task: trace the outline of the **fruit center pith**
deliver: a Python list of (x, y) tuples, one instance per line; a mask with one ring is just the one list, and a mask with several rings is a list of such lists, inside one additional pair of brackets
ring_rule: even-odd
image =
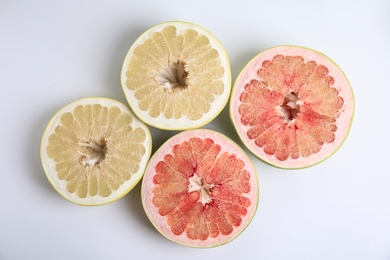
[(92, 166), (100, 164), (105, 158), (105, 157), (107, 150), (106, 142), (103, 138), (99, 141), (95, 141), (93, 140), (85, 142), (81, 142), (79, 143), (80, 149), (79, 153), (81, 154), (81, 163), (85, 166)]
[(175, 61), (177, 62), (173, 62), (168, 65), (168, 66), (161, 69), (155, 78), (160, 85), (164, 86), (166, 91), (171, 91), (177, 88), (182, 89), (183, 89), (187, 88), (187, 79), (188, 73), (185, 69), (185, 63), (180, 60)]
[(283, 103), (279, 108), (279, 112), (282, 116), (284, 120), (288, 122), (292, 121), (297, 118), (300, 109), (301, 101), (299, 100), (298, 93), (294, 91), (292, 91), (284, 97), (284, 101)]
[(210, 191), (211, 188), (215, 186), (213, 184), (209, 184), (204, 182), (203, 178), (200, 178), (196, 173), (191, 177), (189, 179), (188, 192), (198, 191), (200, 194), (200, 196), (199, 201), (204, 205), (212, 201), (212, 197)]

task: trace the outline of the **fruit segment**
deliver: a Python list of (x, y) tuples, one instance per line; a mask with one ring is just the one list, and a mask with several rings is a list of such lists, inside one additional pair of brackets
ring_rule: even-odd
[(44, 166), (48, 176), (52, 183), (60, 193), (68, 199), (80, 204), (87, 203), (100, 204), (99, 200), (110, 200), (119, 193), (124, 192), (124, 188), (138, 182), (146, 163), (145, 157), (150, 157), (150, 138), (147, 128), (129, 113), (128, 108), (111, 104), (116, 102), (108, 100), (104, 101), (92, 98), (76, 102), (64, 108), (64, 112), (59, 112), (45, 133), (42, 144), (42, 157), (46, 158)]
[[(109, 196), (113, 190), (117, 190), (120, 185), (131, 178), (131, 174), (138, 171), (140, 159), (145, 153), (145, 149), (142, 144), (146, 137), (145, 132), (139, 128), (133, 130), (130, 125), (132, 118), (127, 114), (121, 112), (115, 107), (107, 108), (100, 105), (89, 105), (83, 106), (79, 105), (71, 112), (65, 113), (60, 119), (62, 126), (57, 126), (55, 132), (49, 136), (49, 144), (47, 148), (47, 153), (50, 158), (54, 159), (59, 178), (67, 181), (67, 190), (71, 193), (76, 192), (77, 196), (84, 198), (88, 195), (91, 196), (98, 194), (103, 197)], [(128, 151), (133, 151), (130, 157), (123, 156)], [(107, 124), (110, 118), (110, 126)]]
[(159, 128), (166, 129), (179, 130), (191, 128), (205, 124), (217, 115), (226, 103), (230, 92), (230, 69), (228, 60), (222, 47), (211, 34), (204, 29), (196, 25), (182, 22), (167, 22), (151, 28), (139, 37), (130, 49), (125, 59), (122, 71), (122, 85), (130, 106), (142, 121)]
[[(192, 246), (200, 244), (216, 243), (229, 240), (245, 228), (251, 218), (257, 205), (257, 182), (254, 169), (248, 166), (248, 158), (242, 157), (242, 152), (237, 153), (237, 148), (230, 147), (224, 142), (220, 142), (214, 138), (196, 135), (196, 131), (209, 132), (204, 130), (195, 130), (190, 132), (190, 136), (181, 141), (173, 142), (169, 146), (172, 148), (162, 153), (157, 152), (157, 159), (152, 159), (148, 166), (143, 183), (143, 203), (148, 215), (152, 221), (159, 217), (159, 223), (155, 224), (165, 231), (172, 240)], [(188, 133), (184, 132), (182, 136)]]
[(281, 46), (270, 49), (256, 56), (241, 73), (236, 82), (231, 101), (231, 113), (233, 122), (241, 138), (251, 151), (262, 159), (275, 165), (288, 168), (303, 167), (315, 164), (332, 154), (341, 144), (347, 135), (353, 117), (354, 103), (352, 91), (346, 78), (340, 69), (327, 58), (321, 54), (311, 50), (298, 47)]
[[(176, 27), (172, 26), (167, 26), (160, 32), (153, 33), (150, 38), (135, 48), (134, 53), (129, 62), (126, 74), (128, 78), (126, 86), (130, 89), (136, 92), (136, 98), (140, 101), (139, 106), (140, 109), (148, 112), (151, 117), (157, 117), (162, 113), (167, 118), (178, 118), (185, 116), (193, 120), (199, 119), (204, 114), (210, 110), (210, 104), (214, 99), (214, 95), (218, 95), (222, 94), (223, 88), (223, 84), (220, 79), (224, 73), (224, 69), (221, 64), (218, 54), (215, 49), (211, 46), (207, 37), (199, 34), (194, 30), (189, 29), (179, 34), (176, 31)], [(161, 104), (162, 100), (170, 100), (170, 102)]]
[(338, 91), (332, 87), (334, 81), (332, 77), (328, 75), (328, 70), (323, 66), (318, 66), (313, 60), (305, 63), (302, 56), (289, 56), (277, 55), (271, 60), (264, 61), (262, 66), (257, 73), (263, 81), (253, 80), (247, 84), (240, 98), (241, 104), (239, 108), (242, 124), (251, 126), (248, 131), (248, 137), (251, 139), (269, 155), (274, 155), (280, 160), (302, 156), (306, 157), (319, 151), (324, 143), (334, 142), (337, 127), (334, 123), (343, 104), (343, 99), (338, 95)]

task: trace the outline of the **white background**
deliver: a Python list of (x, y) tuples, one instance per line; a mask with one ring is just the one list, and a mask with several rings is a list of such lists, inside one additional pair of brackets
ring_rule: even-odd
[[(284, 1), (280, 0), (266, 1), (213, 1), (209, 0), (181, 1), (144, 0), (136, 1), (23, 1), (1, 0), (0, 5), (0, 60), (1, 112), (0, 229), (0, 259), (162, 259), (259, 259), (264, 260), (293, 259), (390, 260), (390, 143), (389, 139), (390, 83), (390, 0), (352, 1), (332, 0), (322, 1), (304, 0)], [(126, 102), (119, 78), (122, 63), (127, 51), (135, 40), (143, 31), (156, 24), (168, 20), (182, 20), (196, 23), (210, 30), (224, 45), (230, 58), (234, 80), (243, 66), (257, 53), (272, 46), (284, 44), (300, 45), (316, 49), (328, 55), (340, 65), (352, 84), (356, 99), (356, 110), (354, 123), (347, 141), (337, 153), (321, 164), (304, 170), (286, 171), (269, 166), (251, 156), (258, 171), (261, 189), (261, 197), (257, 213), (251, 224), (237, 239), (226, 245), (206, 250), (189, 248), (175, 244), (161, 236), (151, 225), (142, 208), (139, 185), (121, 200), (102, 207), (81, 207), (66, 201), (52, 189), (44, 174), (40, 161), (40, 140), (47, 123), (59, 108), (77, 99), (89, 96), (103, 96)], [(220, 131), (238, 141), (225, 109), (216, 120), (204, 127)], [(154, 149), (174, 133), (152, 129)]]

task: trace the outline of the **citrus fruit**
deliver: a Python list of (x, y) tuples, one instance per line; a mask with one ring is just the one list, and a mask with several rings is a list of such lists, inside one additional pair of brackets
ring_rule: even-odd
[(185, 22), (172, 21), (159, 24), (149, 29), (140, 36), (130, 48), (125, 58), (121, 74), (121, 81), (124, 93), (131, 108), (138, 117), (147, 124), (160, 129), (171, 130), (183, 130), (197, 128), (206, 124), (216, 117), (221, 112), (228, 100), (231, 90), (231, 74), (229, 60), (223, 47), (213, 35), (205, 29), (197, 25)]
[(157, 230), (168, 239), (182, 245), (193, 247), (212, 247), (224, 244), (235, 238), (248, 226), (256, 211), (258, 200), (258, 184), (256, 171), (247, 155), (232, 141), (225, 136), (214, 131), (201, 129), (183, 131), (174, 136), (163, 144), (151, 158), (145, 171), (141, 189), (141, 195), (143, 206), (148, 217)]
[(241, 139), (247, 148), (261, 159), (270, 164), (282, 168), (300, 168), (312, 166), (331, 156), (342, 144), (348, 135), (352, 122), (354, 110), (354, 99), (352, 89), (344, 73), (334, 62), (320, 52), (306, 48), (294, 46), (279, 46), (264, 51), (255, 56), (244, 68), (237, 78), (233, 88), (230, 104), (230, 113), (232, 121)]
[(151, 152), (151, 137), (148, 127), (136, 118), (128, 107), (118, 101), (106, 98), (93, 97), (78, 100), (67, 105), (57, 112), (49, 123), (43, 135), (41, 146), (41, 156), (42, 164), (48, 179), (54, 188), (66, 199), (74, 203), (82, 205), (103, 205), (119, 199), (132, 189), (141, 179)]

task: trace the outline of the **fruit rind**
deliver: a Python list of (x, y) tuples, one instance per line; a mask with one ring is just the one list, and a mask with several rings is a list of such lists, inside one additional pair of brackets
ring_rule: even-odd
[[(83, 206), (99, 206), (108, 204), (118, 200), (124, 196), (134, 188), (142, 178), (147, 163), (150, 157), (152, 149), (152, 141), (151, 134), (147, 126), (136, 118), (128, 106), (116, 100), (108, 98), (91, 96), (79, 99), (64, 106), (54, 114), (47, 125), (41, 140), (40, 151), (41, 162), (46, 176), (53, 188), (65, 199), (75, 204)], [(48, 145), (48, 138), (53, 132), (55, 128), (59, 123), (60, 117), (64, 112), (71, 111), (78, 105), (87, 105), (89, 104), (96, 104), (119, 107), (122, 111), (130, 114), (133, 118), (131, 125), (143, 129), (146, 135), (144, 143), (145, 151), (139, 164), (140, 166), (139, 171), (131, 176), (131, 180), (124, 184), (117, 190), (107, 197), (88, 197), (84, 199), (80, 198), (73, 194), (69, 193), (66, 189), (66, 183), (58, 178), (57, 179), (54, 161), (47, 156), (46, 152), (46, 148)]]
[[(228, 102), (230, 96), (232, 83), (230, 63), (226, 50), (219, 40), (209, 31), (203, 27), (194, 23), (176, 20), (159, 23), (151, 27), (139, 36), (130, 48), (126, 55), (122, 65), (121, 76), (120, 75), (122, 88), (130, 107), (137, 117), (146, 124), (159, 129), (166, 130), (189, 130), (199, 128), (207, 124), (220, 114)], [(161, 114), (156, 118), (152, 118), (148, 115), (148, 111), (142, 111), (138, 106), (138, 101), (133, 94), (128, 88), (126, 84), (127, 77), (126, 74), (127, 68), (131, 57), (135, 49), (139, 44), (144, 42), (152, 33), (160, 31), (165, 27), (170, 25), (175, 26), (179, 31), (183, 31), (187, 29), (193, 29), (205, 35), (209, 38), (211, 44), (218, 52), (221, 63), (225, 70), (222, 80), (224, 84), (224, 91), (212, 104), (212, 109), (197, 120), (191, 120), (185, 116), (178, 119), (167, 119)]]
[[(333, 60), (323, 53), (313, 49), (300, 46), (286, 45), (282, 45), (269, 48), (257, 54), (246, 64), (237, 77), (232, 89), (232, 92), (229, 103), (229, 115), (231, 120), (242, 143), (258, 158), (268, 164), (281, 169), (299, 169), (311, 167), (320, 163), (332, 156), (335, 152), (339, 150), (346, 140), (348, 136), (352, 126), (355, 110), (355, 100), (353, 90), (349, 81), (344, 72)], [(318, 153), (303, 159), (297, 162), (292, 160), (280, 161), (276, 160), (273, 156), (266, 155), (263, 151), (259, 152), (259, 148), (247, 141), (246, 132), (243, 130), (237, 110), (239, 101), (239, 88), (243, 86), (246, 79), (249, 80), (257, 77), (255, 68), (260, 68), (263, 61), (271, 59), (277, 54), (288, 55), (300, 55), (304, 56), (306, 61), (308, 52), (310, 53), (309, 58), (313, 56), (315, 57), (314, 61), (321, 65), (325, 65), (329, 69), (331, 66), (330, 72), (335, 73), (334, 77), (341, 81), (345, 87), (337, 89), (343, 93), (341, 95), (344, 100), (344, 106), (340, 118), (337, 119), (337, 125), (343, 129), (337, 131), (343, 134), (338, 134), (335, 143), (324, 148)]]
[[(208, 248), (220, 246), (230, 242), (239, 236), (248, 226), (253, 219), (257, 211), (259, 200), (259, 191), (260, 191), (257, 171), (248, 155), (239, 146), (226, 136), (216, 131), (205, 129), (197, 129), (184, 131), (168, 139), (154, 154), (149, 161), (141, 186), (141, 197), (143, 206), (146, 214), (150, 221), (157, 231), (169, 240), (184, 246), (196, 248)], [(162, 158), (166, 154), (170, 153), (174, 145), (186, 141), (191, 137), (210, 138), (214, 140), (219, 140), (215, 142), (224, 145), (228, 144), (230, 148), (224, 148), (223, 151), (230, 151), (244, 161), (246, 165), (245, 167), (251, 174), (252, 182), (251, 180), (252, 189), (249, 195), (252, 203), (248, 209), (248, 213), (243, 219), (242, 225), (231, 234), (227, 236), (220, 236), (216, 239), (212, 239), (210, 238), (204, 241), (200, 240), (194, 240), (188, 239), (184, 233), (182, 235), (178, 236), (173, 235), (169, 225), (165, 224), (166, 219), (158, 214), (158, 209), (153, 206), (151, 201), (153, 196), (152, 188), (153, 184), (150, 178), (154, 178), (152, 174), (156, 165)]]

